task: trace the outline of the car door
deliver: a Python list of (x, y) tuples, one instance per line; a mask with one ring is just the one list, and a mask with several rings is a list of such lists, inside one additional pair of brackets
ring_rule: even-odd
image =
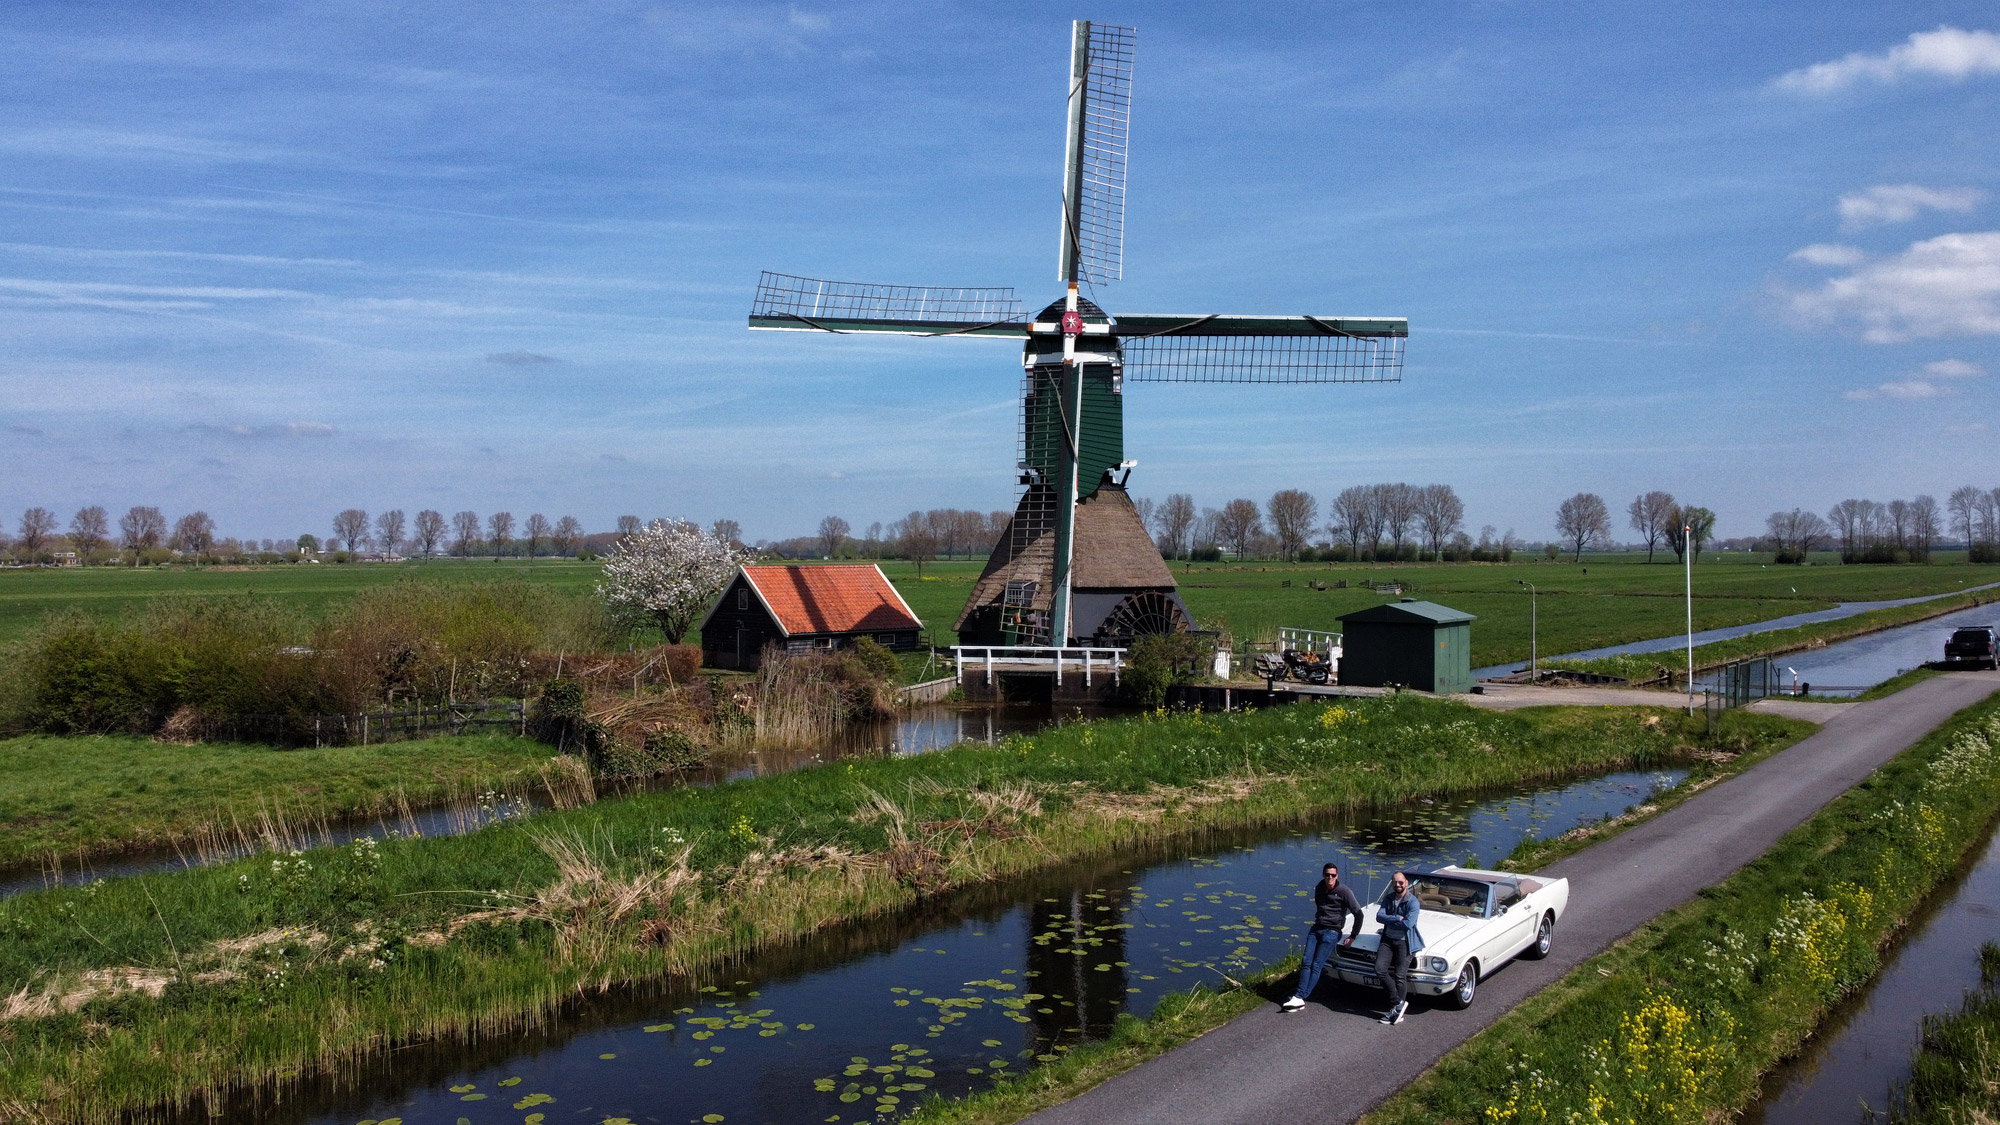
[(1496, 949), (1496, 955), (1491, 963), (1494, 967), (1517, 954), (1533, 941), (1537, 931), (1536, 912), (1524, 902), (1525, 896), (1516, 882), (1501, 882), (1493, 885), (1491, 891), (1493, 898), (1488, 925), (1495, 930), (1493, 945)]

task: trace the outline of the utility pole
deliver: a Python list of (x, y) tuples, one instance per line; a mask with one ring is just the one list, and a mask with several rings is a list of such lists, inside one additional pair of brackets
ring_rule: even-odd
[(1516, 579), (1517, 583), (1527, 587), (1531, 594), (1531, 683), (1538, 683), (1539, 678), (1538, 665), (1538, 619), (1537, 592), (1534, 584), (1521, 579)]
[(1692, 651), (1692, 600), (1691, 567), (1694, 550), (1690, 520), (1683, 528), (1683, 550), (1685, 583), (1687, 635), (1686, 645), (1687, 705), (1689, 716), (1693, 714), (1694, 670)]

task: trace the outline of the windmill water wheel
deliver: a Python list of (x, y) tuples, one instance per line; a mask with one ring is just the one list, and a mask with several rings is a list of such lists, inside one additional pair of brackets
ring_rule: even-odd
[(1112, 645), (1124, 648), (1136, 637), (1189, 631), (1193, 626), (1171, 595), (1150, 590), (1136, 593), (1121, 602), (1106, 618), (1099, 632), (1100, 639)]

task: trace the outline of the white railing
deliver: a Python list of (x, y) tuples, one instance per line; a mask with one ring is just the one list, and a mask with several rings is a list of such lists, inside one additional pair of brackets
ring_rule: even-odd
[(1279, 647), (1281, 651), (1287, 649), (1325, 654), (1330, 658), (1336, 658), (1341, 654), (1342, 633), (1296, 628), (1280, 627), (1279, 632)]
[(1118, 648), (1030, 646), (958, 646), (952, 648), (958, 683), (963, 684), (968, 664), (978, 671), (983, 670), (985, 684), (991, 686), (996, 669), (1007, 672), (1028, 672), (1053, 671), (1056, 684), (1062, 683), (1065, 668), (1081, 669), (1086, 687), (1093, 685), (1093, 675), (1108, 669), (1115, 684), (1119, 683), (1126, 650)]

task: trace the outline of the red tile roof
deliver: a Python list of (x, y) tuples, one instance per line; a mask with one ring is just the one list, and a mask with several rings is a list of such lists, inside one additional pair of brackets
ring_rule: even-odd
[(921, 623), (876, 565), (812, 565), (743, 566), (742, 570), (787, 634), (841, 633), (922, 629)]

